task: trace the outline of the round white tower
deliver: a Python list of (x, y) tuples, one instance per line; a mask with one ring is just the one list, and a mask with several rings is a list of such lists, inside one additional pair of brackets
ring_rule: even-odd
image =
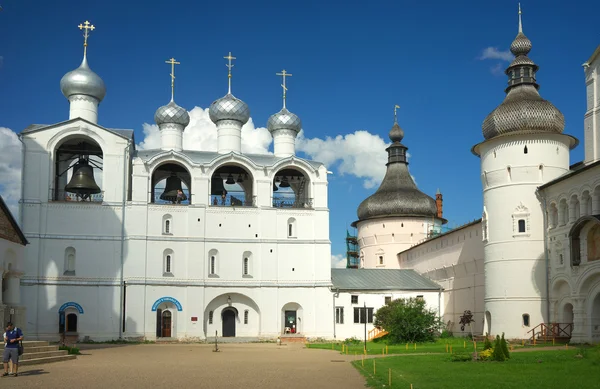
[(278, 157), (286, 157), (295, 155), (295, 140), (302, 127), (301, 121), (299, 117), (286, 109), (286, 94), (287, 90), (286, 83), (286, 77), (292, 76), (292, 74), (286, 72), (286, 69), (281, 72), (276, 74), (283, 76), (283, 84), (281, 85), (283, 89), (283, 107), (279, 112), (273, 115), (268, 119), (267, 126), (268, 129), (272, 135), (274, 142), (274, 155)]
[(106, 88), (102, 79), (94, 72), (90, 68), (87, 61), (87, 41), (90, 31), (96, 28), (87, 21), (78, 27), (84, 30), (84, 56), (81, 65), (76, 69), (65, 74), (61, 80), (60, 85), (62, 93), (70, 101), (70, 112), (69, 119), (80, 117), (93, 123), (97, 123), (98, 117), (98, 107), (100, 103), (106, 95)]
[(539, 95), (536, 80), (537, 65), (527, 56), (532, 46), (530, 40), (522, 33), (521, 12), (519, 7), (519, 31), (509, 50), (516, 56), (505, 72), (509, 78), (505, 99), (485, 120), (482, 127), (485, 141), (473, 147), (472, 152), (481, 158), (481, 176), (483, 187), (484, 209), (482, 219), (482, 236), (484, 240), (485, 318), (484, 331), (492, 335), (504, 333), (507, 338), (527, 338), (530, 330), (542, 322), (547, 322), (547, 271), (544, 248), (544, 211), (535, 191), (539, 186), (567, 172), (569, 168), (569, 150), (577, 145), (577, 139), (563, 134), (564, 118), (560, 111)]
[(179, 151), (183, 149), (182, 144), (183, 132), (189, 123), (190, 119), (188, 112), (183, 108), (177, 105), (174, 101), (174, 66), (179, 63), (173, 58), (165, 62), (171, 64), (172, 68), (171, 77), (171, 87), (172, 91), (171, 100), (167, 105), (159, 107), (155, 113), (154, 119), (159, 128), (161, 136), (161, 149)]
[(392, 143), (386, 150), (388, 155), (387, 171), (380, 186), (375, 193), (363, 201), (359, 206), (357, 212), (358, 220), (351, 225), (357, 227), (359, 249), (359, 267), (370, 268), (401, 268), (396, 254), (409, 248), (414, 244), (427, 237), (433, 232), (440, 230), (442, 224), (446, 222), (438, 212), (435, 200), (418, 189), (409, 172), (406, 154), (408, 148), (401, 143), (404, 133), (395, 119), (394, 124), (388, 135)]
[(224, 59), (228, 59), (228, 82), (229, 86), (227, 95), (215, 101), (210, 105), (209, 112), (210, 119), (216, 124), (218, 132), (218, 153), (222, 154), (232, 152), (241, 153), (241, 128), (250, 119), (250, 110), (246, 103), (232, 95), (231, 90), (231, 69), (233, 66), (230, 61), (237, 59), (230, 54)]

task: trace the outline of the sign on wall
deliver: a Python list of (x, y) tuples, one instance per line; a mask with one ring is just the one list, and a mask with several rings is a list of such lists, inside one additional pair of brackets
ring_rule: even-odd
[(74, 302), (66, 302), (68, 303), (64, 303), (59, 309), (59, 313), (62, 312), (63, 312), (68, 308), (73, 308), (77, 309), (78, 313), (83, 314), (84, 312), (83, 308), (78, 303)]
[(176, 307), (178, 311), (182, 311), (182, 306), (178, 300), (172, 297), (161, 297), (154, 303), (152, 307), (152, 311), (156, 311), (159, 305), (163, 303), (164, 302), (169, 302), (173, 303)]

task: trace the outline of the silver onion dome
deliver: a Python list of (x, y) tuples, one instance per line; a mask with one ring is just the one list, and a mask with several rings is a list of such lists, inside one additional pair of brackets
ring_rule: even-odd
[(170, 103), (164, 106), (159, 107), (155, 113), (154, 118), (157, 125), (166, 124), (177, 124), (186, 127), (190, 121), (190, 117), (186, 109), (179, 106), (172, 100)]
[(292, 113), (285, 108), (282, 108), (279, 112), (269, 117), (267, 124), (267, 129), (272, 133), (278, 130), (284, 129), (289, 130), (295, 131), (296, 133), (300, 132), (302, 125), (300, 118), (296, 114)]
[(222, 120), (234, 120), (244, 124), (250, 119), (250, 111), (248, 105), (243, 101), (228, 93), (228, 94), (212, 103), (209, 109), (209, 118), (215, 123)]
[(364, 220), (385, 217), (437, 217), (437, 209), (435, 200), (418, 189), (408, 170), (406, 158), (407, 147), (399, 143), (403, 139), (404, 133), (396, 121), (388, 134), (393, 143), (386, 149), (388, 156), (387, 170), (380, 186), (375, 193), (363, 201), (358, 207), (357, 214), (359, 220)]
[(536, 80), (536, 74), (538, 67), (527, 55), (532, 47), (531, 41), (522, 33), (521, 23), (519, 23), (519, 31), (510, 48), (515, 58), (504, 73), (509, 77), (505, 100), (485, 118), (482, 127), (483, 136), (486, 140), (500, 136), (515, 134), (548, 133), (555, 133), (559, 134), (563, 132), (565, 123), (563, 114), (551, 103), (541, 97), (538, 91), (539, 86)]
[(94, 98), (101, 102), (106, 94), (106, 88), (102, 79), (94, 72), (89, 67), (85, 55), (82, 62), (78, 68), (64, 75), (60, 82), (61, 91), (66, 98), (75, 95), (86, 95)]

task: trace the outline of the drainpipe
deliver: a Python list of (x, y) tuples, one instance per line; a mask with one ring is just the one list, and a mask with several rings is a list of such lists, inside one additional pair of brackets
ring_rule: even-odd
[(547, 229), (548, 231), (548, 221), (546, 200), (545, 196), (543, 196), (538, 187), (536, 190), (536, 195), (542, 200), (543, 212), (543, 225), (544, 245), (545, 267), (546, 275), (545, 279), (546, 287), (546, 309), (547, 319), (550, 324), (551, 320), (550, 315), (550, 304), (549, 281), (549, 274), (550, 276), (549, 267), (548, 244)]
[(128, 154), (132, 145), (132, 141), (129, 140), (128, 144), (124, 149), (124, 157), (123, 164), (124, 168), (123, 181), (122, 217), (121, 240), (120, 267), (120, 303), (121, 301), (119, 324), (119, 339), (123, 338), (125, 314), (124, 309), (125, 305), (124, 296), (125, 298), (124, 289), (124, 256), (125, 234), (125, 212), (127, 196), (127, 181), (129, 165), (128, 162)]
[(443, 289), (441, 286), (438, 293), (438, 316), (440, 320), (442, 320), (441, 311), (441, 297)]
[(334, 339), (336, 339), (336, 313), (335, 300), (338, 296), (339, 298), (339, 288), (335, 289), (335, 292), (334, 289), (330, 287), (329, 289), (332, 293), (333, 309), (333, 331)]

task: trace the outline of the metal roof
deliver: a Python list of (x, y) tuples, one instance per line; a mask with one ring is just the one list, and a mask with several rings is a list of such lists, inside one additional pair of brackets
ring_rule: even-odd
[(441, 286), (411, 269), (342, 269), (332, 268), (331, 273), (333, 288), (341, 290), (433, 290), (437, 291), (443, 288)]

